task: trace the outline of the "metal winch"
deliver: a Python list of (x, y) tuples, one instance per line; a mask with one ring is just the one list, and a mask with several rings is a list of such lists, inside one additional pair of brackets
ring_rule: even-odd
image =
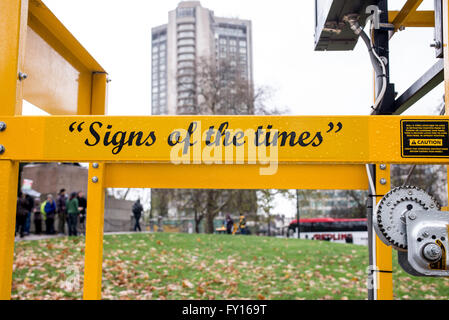
[(402, 186), (394, 189), (384, 196), (377, 206), (373, 220), (374, 229), (381, 240), (386, 244), (398, 250), (399, 263), (406, 272), (414, 276), (449, 276), (449, 265), (447, 249), (449, 248), (449, 212), (442, 212), (441, 207), (435, 198), (420, 188), (411, 186)]

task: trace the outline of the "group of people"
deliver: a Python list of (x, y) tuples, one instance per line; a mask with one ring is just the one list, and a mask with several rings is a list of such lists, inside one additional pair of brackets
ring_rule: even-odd
[(39, 234), (43, 233), (42, 226), (42, 222), (45, 222), (45, 233), (49, 235), (56, 235), (55, 224), (55, 218), (58, 217), (58, 230), (59, 234), (65, 234), (65, 224), (67, 223), (69, 236), (78, 236), (78, 222), (80, 227), (80, 232), (85, 233), (85, 225), (87, 201), (82, 192), (74, 192), (67, 196), (65, 189), (61, 189), (55, 201), (52, 194), (47, 195), (46, 200), (41, 203), (39, 198), (34, 198), (27, 194), (20, 192), (17, 200), (16, 227), (16, 232), (22, 237), (30, 234), (31, 218), (33, 216), (35, 227), (35, 233)]
[(224, 222), (226, 228), (226, 232), (227, 234), (231, 234), (238, 233), (242, 235), (246, 235), (250, 234), (249, 230), (246, 225), (246, 219), (244, 215), (241, 215), (239, 219), (239, 223), (237, 229), (238, 230), (234, 230), (235, 226), (234, 227), (234, 222), (230, 215), (228, 213)]

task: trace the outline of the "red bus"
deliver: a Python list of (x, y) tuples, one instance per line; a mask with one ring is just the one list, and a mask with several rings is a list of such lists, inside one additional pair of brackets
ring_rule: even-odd
[[(343, 243), (352, 243), (362, 245), (368, 245), (367, 219), (346, 219), (324, 218), (314, 218), (312, 219), (300, 219), (299, 228), (301, 239), (318, 240), (329, 241)], [(289, 225), (287, 234), (289, 237), (293, 237), (297, 235), (298, 224), (298, 220), (293, 220)]]

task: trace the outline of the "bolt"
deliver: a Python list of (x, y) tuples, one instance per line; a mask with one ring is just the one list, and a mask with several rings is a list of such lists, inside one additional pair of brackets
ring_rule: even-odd
[(434, 48), (436, 49), (440, 49), (441, 47), (441, 43), (439, 41), (435, 41), (429, 46)]
[(5, 128), (7, 127), (5, 122), (0, 122), (0, 132), (1, 132), (7, 129)]
[(434, 203), (433, 205), (432, 203), (430, 206), (431, 209), (434, 209), (435, 207)]
[(18, 77), (20, 81), (27, 79), (28, 75), (25, 73), (19, 72)]
[(0, 145), (0, 155), (4, 153), (5, 151), (5, 147), (2, 145)]
[(427, 238), (431, 235), (427, 232), (423, 232), (422, 236), (423, 238)]
[(99, 164), (97, 163), (93, 163), (92, 167), (95, 169), (98, 169), (99, 168)]
[(382, 170), (386, 170), (387, 166), (388, 165), (382, 164), (380, 166), (381, 171)]
[(409, 215), (409, 219), (413, 221), (414, 219), (415, 221), (417, 217), (415, 213), (410, 213)]
[(440, 247), (434, 243), (429, 243), (424, 247), (422, 251), (423, 255), (427, 260), (432, 261), (438, 261), (442, 256), (442, 251)]
[(382, 185), (386, 185), (387, 184), (387, 180), (383, 178), (380, 180), (380, 182)]
[(94, 176), (92, 179), (93, 184), (94, 183), (98, 183), (99, 180), (98, 177)]
[(411, 192), (410, 190), (408, 193), (409, 196), (412, 196), (413, 194), (412, 190)]

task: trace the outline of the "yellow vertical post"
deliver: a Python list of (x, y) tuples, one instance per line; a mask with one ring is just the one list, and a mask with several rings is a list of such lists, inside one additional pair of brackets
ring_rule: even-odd
[(92, 92), (91, 111), (91, 115), (105, 115), (107, 112), (107, 73), (93, 73), (92, 78)]
[[(2, 103), (0, 110), (0, 115), (12, 116), (11, 115), (21, 114), (22, 94), (20, 81), (18, 79), (18, 74), (23, 65), (24, 51), (27, 24), (28, 6), (28, 0), (2, 0), (0, 5), (0, 100)], [(11, 298), (11, 292), (14, 249), (15, 225), (16, 207), (18, 176), (18, 169), (19, 163), (6, 160), (0, 161), (0, 171), (2, 174), (2, 179), (0, 179), (0, 201), (3, 205), (0, 208), (0, 300), (6, 300)], [(8, 145), (4, 146), (4, 152), (8, 152)]]
[(0, 203), (3, 203), (0, 207), (0, 300), (10, 300), (11, 293), (14, 249), (16, 207), (18, 175), (18, 162), (6, 161), (0, 161), (0, 172), (2, 173), (2, 177), (0, 180)]
[[(376, 236), (376, 250), (377, 282), (377, 300), (393, 300), (393, 285), (392, 262), (392, 248), (386, 245)], [(382, 199), (379, 195), (384, 195), (390, 191), (391, 187), (390, 166), (388, 165), (376, 165), (376, 192), (378, 196), (376, 203)]]
[(90, 165), (89, 172), (88, 192), (87, 199), (86, 232), (85, 257), (84, 282), (84, 289), (83, 296), (85, 300), (101, 300), (102, 262), (103, 260), (103, 241), (104, 219), (104, 179), (105, 165), (102, 163), (95, 163)]

